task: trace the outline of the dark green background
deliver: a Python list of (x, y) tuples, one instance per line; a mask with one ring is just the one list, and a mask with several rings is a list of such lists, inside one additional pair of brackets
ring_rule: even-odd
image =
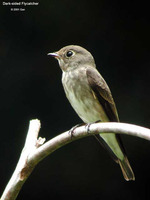
[[(42, 126), (40, 135), (47, 138), (47, 140), (81, 122), (81, 121), (71, 107), (66, 98), (61, 83), (61, 72), (57, 62), (53, 59), (47, 56), (47, 53), (55, 51), (66, 45), (73, 44), (78, 44), (88, 49), (94, 56), (98, 69), (104, 77), (110, 87), (117, 106), (121, 121), (149, 127), (150, 117), (150, 96), (149, 92), (150, 80), (150, 47), (150, 36), (149, 5), (142, 1), (92, 1), (80, 0), (72, 1), (64, 0), (60, 1), (50, 0), (42, 0), (38, 6), (27, 6), (25, 12), (10, 12), (10, 6), (0, 6), (0, 123), (1, 140), (0, 151), (0, 192), (2, 193), (14, 169), (22, 149), (28, 128), (29, 119), (37, 118), (41, 120)], [(31, 199), (94, 199), (128, 200), (139, 199), (145, 200), (150, 198), (150, 175), (149, 171), (150, 167), (150, 142), (137, 138), (127, 136), (123, 136), (123, 140), (126, 148), (128, 156), (136, 176), (136, 182), (128, 182), (124, 181), (120, 168), (112, 161), (108, 155), (92, 136), (72, 143), (58, 150), (41, 162), (35, 169), (23, 187), (18, 197), (20, 200)]]

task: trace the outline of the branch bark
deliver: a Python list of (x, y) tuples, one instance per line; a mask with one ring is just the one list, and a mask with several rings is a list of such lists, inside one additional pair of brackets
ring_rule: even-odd
[(83, 126), (76, 128), (73, 132), (73, 137), (71, 137), (70, 132), (71, 131), (67, 131), (55, 137), (44, 144), (43, 143), (45, 142), (45, 138), (38, 138), (39, 131), (41, 125), (39, 120), (35, 119), (30, 121), (29, 128), (26, 139), (25, 144), (20, 156), (18, 163), (14, 172), (1, 198), (1, 200), (15, 200), (17, 197), (23, 185), (33, 170), (36, 165), (47, 156), (56, 150), (65, 145), (75, 140), (79, 139), (96, 134), (103, 133), (111, 133), (109, 132), (123, 134), (134, 136), (135, 136), (148, 140), (150, 140), (150, 129), (134, 125), (123, 123), (108, 122), (106, 123), (99, 123), (91, 124), (88, 128), (89, 131), (87, 131), (87, 126)]

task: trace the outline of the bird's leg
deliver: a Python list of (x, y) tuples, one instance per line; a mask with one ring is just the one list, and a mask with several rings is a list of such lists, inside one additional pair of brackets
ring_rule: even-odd
[(75, 129), (86, 124), (87, 123), (82, 123), (78, 124), (74, 126), (69, 130), (69, 134), (71, 135), (71, 140), (73, 136), (73, 134)]
[(93, 123), (87, 123), (85, 126), (87, 133), (90, 134), (90, 125)]
[(95, 122), (93, 123), (98, 123), (102, 121), (100, 120), (98, 120)]
[(85, 125), (85, 127), (87, 131), (88, 134), (90, 134), (90, 125), (92, 124), (101, 122), (101, 120), (99, 120), (93, 123), (84, 123), (84, 122), (76, 125), (71, 128), (69, 132), (70, 136), (71, 134), (71, 140), (73, 136), (73, 134), (75, 129), (81, 126)]
[(87, 123), (85, 126), (86, 129), (88, 134), (90, 134), (90, 125), (92, 124), (101, 122), (101, 120), (99, 120), (93, 123)]

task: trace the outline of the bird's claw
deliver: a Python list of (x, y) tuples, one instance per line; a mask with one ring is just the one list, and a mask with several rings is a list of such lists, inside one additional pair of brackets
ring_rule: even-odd
[(71, 135), (71, 140), (73, 138), (74, 130), (79, 127), (85, 125), (85, 123), (82, 123), (78, 124), (73, 127), (69, 130), (69, 134)]
[(100, 120), (97, 121), (93, 123), (87, 123), (85, 126), (86, 129), (88, 134), (92, 133), (90, 132), (90, 128), (91, 124), (98, 123), (102, 121)]
[(69, 130), (69, 135), (71, 135), (71, 140), (73, 137), (74, 131), (77, 127), (77, 125), (73, 127)]
[(90, 125), (93, 123), (87, 123), (85, 126), (87, 133), (90, 134)]
[[(89, 135), (90, 133), (90, 128), (91, 124), (92, 124), (94, 123), (89, 123), (85, 124), (86, 123), (81, 123), (76, 125), (70, 129), (69, 133), (71, 136), (71, 140), (73, 138), (74, 130), (79, 127), (85, 125), (86, 130)], [(100, 120), (99, 120), (95, 122), (96, 123), (100, 122)]]

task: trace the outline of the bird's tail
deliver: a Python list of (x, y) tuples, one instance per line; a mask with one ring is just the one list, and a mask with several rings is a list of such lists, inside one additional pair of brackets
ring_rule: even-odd
[(119, 160), (118, 158), (118, 162), (120, 166), (124, 177), (126, 181), (135, 180), (134, 172), (133, 171), (131, 167), (127, 157), (125, 156), (123, 160)]
[[(134, 172), (133, 171), (131, 167), (127, 157), (124, 149), (122, 145), (122, 149), (123, 155), (124, 155), (122, 159), (119, 159), (114, 153), (112, 149), (108, 145), (102, 138), (102, 137), (99, 136), (101, 135), (94, 135), (95, 137), (104, 148), (108, 151), (110, 156), (112, 157), (114, 161), (120, 165), (123, 175), (125, 179), (125, 180), (129, 181), (131, 180), (135, 180)], [(121, 139), (120, 141), (119, 134), (117, 138), (120, 142), (121, 145)]]

